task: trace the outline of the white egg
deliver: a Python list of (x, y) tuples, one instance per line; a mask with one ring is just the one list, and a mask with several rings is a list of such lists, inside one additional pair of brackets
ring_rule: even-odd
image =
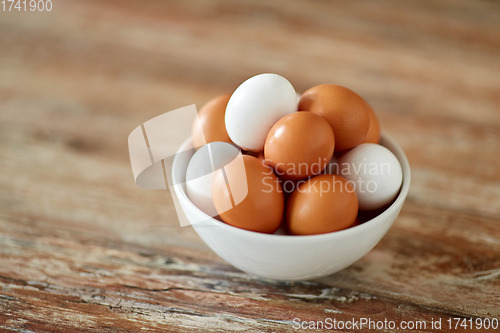
[(402, 169), (398, 160), (392, 152), (386, 148), (378, 144), (366, 143), (357, 146), (346, 153), (339, 160), (339, 175), (344, 177), (354, 185), (361, 210), (371, 210), (380, 208), (394, 200), (398, 193), (402, 183)]
[(189, 199), (201, 210), (212, 217), (218, 215), (213, 203), (212, 196), (212, 183), (214, 172), (229, 163), (240, 154), (240, 149), (234, 145), (226, 142), (213, 142), (203, 146), (196, 151), (190, 160), (186, 172), (186, 192)]
[(225, 119), (225, 123), (227, 132), (232, 141), (243, 149), (254, 151), (262, 151), (268, 133), (273, 125), (281, 118), (286, 115), (297, 111), (297, 96), (294, 88), (290, 82), (282, 76), (275, 74), (260, 74), (249, 79), (242, 83), (234, 92), (230, 98), (226, 108)]

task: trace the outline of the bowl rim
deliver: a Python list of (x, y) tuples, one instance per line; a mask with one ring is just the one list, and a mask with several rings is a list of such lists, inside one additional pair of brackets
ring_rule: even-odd
[[(411, 172), (409, 162), (402, 148), (398, 145), (396, 141), (384, 132), (381, 132), (379, 144), (384, 140), (384, 147), (390, 150), (396, 157), (401, 165), (403, 177), (402, 186), (396, 199), (392, 204), (381, 213), (373, 218), (357, 226), (328, 233), (309, 235), (267, 234), (239, 228), (217, 220), (211, 217), (198, 208), (188, 197), (182, 186), (175, 186), (174, 188), (179, 201), (181, 198), (188, 203), (190, 207), (207, 218), (202, 221), (189, 224), (196, 230), (199, 223), (208, 222), (234, 233), (242, 237), (258, 237), (262, 240), (267, 239), (275, 241), (286, 241), (299, 240), (306, 241), (323, 240), (327, 238), (343, 237), (355, 233), (366, 231), (372, 225), (381, 222), (394, 211), (401, 208), (408, 194), (411, 180)], [(172, 180), (174, 184), (180, 184), (185, 182), (185, 179), (178, 182), (176, 177), (179, 161), (179, 153), (190, 149), (191, 139), (190, 135), (182, 144), (179, 148), (173, 160), (171, 174)], [(391, 148), (385, 146), (390, 144)]]

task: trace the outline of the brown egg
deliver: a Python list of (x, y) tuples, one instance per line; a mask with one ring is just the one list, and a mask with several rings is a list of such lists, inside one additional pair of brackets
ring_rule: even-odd
[[(279, 227), (283, 217), (284, 211), (284, 199), (282, 190), (278, 179), (270, 167), (263, 164), (262, 161), (255, 157), (247, 155), (242, 155), (245, 172), (243, 173), (238, 170), (238, 164), (230, 163), (224, 167), (225, 174), (228, 180), (229, 187), (227, 186), (224, 175), (221, 168), (215, 173), (212, 185), (212, 196), (215, 208), (224, 222), (236, 227), (248, 230), (265, 233), (274, 233)], [(234, 193), (245, 193), (245, 186), (248, 186), (248, 192), (242, 201), (238, 203), (234, 199)], [(235, 202), (236, 206), (230, 205), (231, 209), (225, 210), (229, 203)], [(247, 180), (244, 179), (245, 173)]]
[(337, 231), (350, 227), (355, 222), (358, 211), (358, 201), (353, 185), (344, 178), (340, 176), (324, 174), (309, 179), (295, 190), (287, 201), (287, 205), (285, 218), (289, 232), (296, 235), (304, 235), (319, 234)]
[[(221, 95), (214, 98), (207, 102), (198, 112), (198, 117), (199, 121), (194, 121), (192, 128), (192, 137), (193, 145), (196, 149), (206, 143), (217, 141), (232, 143), (232, 142), (227, 133), (225, 126), (225, 119), (224, 121), (226, 107), (231, 95)], [(203, 139), (203, 133), (205, 139)]]
[(368, 109), (362, 98), (350, 89), (338, 85), (324, 84), (309, 89), (302, 95), (299, 104), (299, 110), (304, 111), (309, 111), (324, 117), (332, 127), (335, 138), (335, 150), (347, 150), (361, 143), (368, 131), (370, 121)]
[(266, 139), (264, 149), (264, 153), (266, 164), (271, 166), (280, 177), (287, 180), (299, 180), (319, 173), (323, 170), (330, 160), (334, 151), (335, 141), (333, 132), (328, 122), (320, 116), (310, 112), (296, 112), (285, 116), (275, 123), (271, 129)]
[(365, 101), (366, 105), (369, 112), (370, 119), (370, 123), (367, 134), (361, 143), (373, 143), (378, 144), (380, 140), (380, 125), (376, 115), (374, 111), (369, 104)]

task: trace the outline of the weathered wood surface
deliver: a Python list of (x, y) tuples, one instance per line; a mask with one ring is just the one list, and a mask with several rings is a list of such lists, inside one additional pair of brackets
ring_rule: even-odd
[[(403, 320), (460, 317), (500, 318), (500, 24), (500, 4), (493, 1), (276, 2), (188, 1), (53, 1), (52, 13), (0, 13), (0, 330), (96, 332), (109, 331), (293, 331), (292, 319), (312, 320), (361, 318)], [(210, 251), (191, 228), (179, 228), (171, 200), (167, 192), (142, 190), (133, 183), (126, 143), (129, 132), (144, 121), (169, 110), (194, 103), (199, 107), (212, 96), (231, 91), (246, 78), (261, 72), (276, 72), (290, 79), (298, 91), (325, 82), (345, 85), (365, 96), (379, 115), (383, 129), (402, 145), (412, 165), (412, 184), (407, 202), (394, 226), (372, 252), (346, 270), (316, 281), (281, 283), (263, 280), (235, 270)]]

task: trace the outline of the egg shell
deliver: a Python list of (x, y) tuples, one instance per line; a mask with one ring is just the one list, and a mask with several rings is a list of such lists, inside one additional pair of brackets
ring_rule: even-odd
[(369, 112), (370, 119), (370, 123), (367, 134), (361, 143), (373, 143), (378, 144), (380, 140), (380, 124), (378, 119), (372, 107), (365, 101), (366, 105)]
[(320, 116), (310, 112), (297, 112), (285, 116), (273, 125), (266, 139), (264, 153), (266, 164), (270, 165), (281, 179), (299, 180), (320, 173), (325, 167), (333, 155), (335, 143), (333, 132), (328, 122)]
[[(262, 161), (255, 157), (247, 155), (243, 155), (243, 161), (245, 172), (246, 182), (242, 182), (241, 175), (239, 175), (239, 179), (232, 179), (234, 175), (240, 174), (231, 163), (223, 167), (227, 178), (227, 182), (221, 169), (217, 171), (213, 179), (212, 195), (214, 204), (217, 211), (224, 222), (230, 225), (240, 228), (253, 231), (265, 233), (274, 233), (279, 227), (283, 218), (284, 208), (284, 199), (282, 190), (278, 179), (271, 168), (262, 163)], [(243, 192), (242, 186), (247, 186), (247, 193), (243, 200), (238, 203), (234, 199), (233, 194)], [(233, 200), (235, 204), (232, 208), (227, 209), (228, 202), (232, 204)]]
[(265, 140), (270, 129), (279, 119), (288, 114), (297, 111), (297, 100), (295, 90), (289, 81), (277, 74), (260, 74), (249, 79), (242, 83), (234, 92), (228, 102), (225, 115), (225, 123), (228, 134), (232, 141), (245, 150), (258, 151), (263, 150)]
[(324, 84), (308, 89), (302, 96), (299, 103), (299, 110), (309, 111), (317, 114), (325, 118), (331, 126), (333, 130), (335, 138), (335, 149), (340, 151), (350, 149), (361, 143), (367, 134), (370, 122), (369, 113), (366, 104), (362, 98), (350, 89), (341, 86), (329, 84)]
[(360, 145), (345, 153), (339, 160), (339, 174), (355, 184), (357, 196), (359, 201), (359, 208), (363, 210), (372, 210), (380, 208), (391, 203), (396, 197), (402, 184), (402, 168), (396, 156), (389, 150), (381, 145), (370, 143), (365, 143)]
[(225, 110), (230, 97), (227, 93), (226, 95), (221, 95), (214, 98), (207, 102), (198, 112), (198, 116), (194, 121), (192, 127), (192, 140), (194, 148), (198, 148), (207, 143), (218, 141), (231, 143), (232, 142), (225, 128)]
[(235, 158), (240, 154), (240, 149), (232, 144), (224, 142), (213, 142), (199, 148), (191, 158), (186, 171), (186, 192), (189, 199), (201, 210), (211, 217), (216, 216), (217, 212), (213, 203), (212, 196), (212, 183), (215, 171), (221, 168)]
[(354, 188), (346, 179), (340, 176), (324, 174), (309, 178), (295, 190), (288, 199), (285, 218), (289, 232), (295, 235), (304, 235), (319, 234), (337, 231), (350, 227), (355, 222), (358, 211), (358, 202)]

